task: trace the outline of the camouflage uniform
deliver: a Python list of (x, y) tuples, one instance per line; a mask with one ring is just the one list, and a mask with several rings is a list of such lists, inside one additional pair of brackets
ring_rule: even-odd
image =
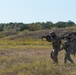
[(71, 53), (74, 54), (76, 53), (76, 36), (74, 35), (72, 35), (71, 45), (73, 50)]
[(71, 51), (72, 52), (70, 53), (75, 55), (76, 51), (76, 32), (71, 32), (67, 34), (66, 37), (66, 38), (70, 40)]
[(64, 63), (68, 62), (66, 61), (68, 60), (72, 63), (74, 63), (70, 56), (71, 51), (72, 49), (71, 44), (69, 40), (70, 39), (67, 39), (64, 44), (62, 48), (60, 49), (65, 49), (66, 53), (65, 54)]
[(57, 63), (58, 63), (58, 53), (60, 49), (61, 43), (61, 41), (59, 37), (53, 32), (49, 35), (51, 35), (51, 39), (53, 50), (51, 53), (51, 57), (54, 62)]

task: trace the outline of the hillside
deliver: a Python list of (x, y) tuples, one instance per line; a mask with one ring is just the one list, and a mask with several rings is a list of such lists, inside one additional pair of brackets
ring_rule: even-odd
[(29, 39), (29, 38), (36, 39), (40, 39), (41, 37), (41, 36), (49, 34), (51, 31), (55, 31), (57, 35), (62, 36), (66, 34), (67, 33), (71, 32), (72, 31), (76, 31), (76, 26), (72, 27), (68, 27), (64, 28), (55, 28), (43, 30), (35, 31), (26, 31), (28, 30), (20, 31), (19, 32), (12, 30), (13, 31), (8, 30), (10, 31), (6, 31), (0, 32), (0, 38), (4, 38), (9, 37), (7, 38), (13, 40), (16, 39), (22, 38)]

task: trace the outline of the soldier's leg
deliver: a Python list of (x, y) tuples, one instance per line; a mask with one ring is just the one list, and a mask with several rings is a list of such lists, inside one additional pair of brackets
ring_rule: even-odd
[(54, 59), (55, 63), (58, 63), (58, 51), (56, 50), (54, 50)]
[(67, 51), (65, 54), (64, 63), (68, 62), (67, 61)]
[(51, 59), (56, 63), (58, 63), (58, 57), (57, 59), (58, 53), (58, 52), (54, 50), (50, 53), (50, 55)]
[(50, 54), (51, 59), (55, 62), (54, 55), (54, 50), (52, 50)]
[(76, 54), (75, 50), (71, 50), (70, 54), (73, 54), (75, 57), (75, 52)]
[(51, 51), (50, 56), (53, 61), (54, 59), (54, 51)]
[(67, 52), (66, 55), (66, 60), (68, 60), (72, 63), (74, 63), (70, 56), (70, 52)]

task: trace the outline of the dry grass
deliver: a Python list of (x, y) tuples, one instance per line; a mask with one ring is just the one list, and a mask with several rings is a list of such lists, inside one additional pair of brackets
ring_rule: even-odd
[[(64, 62), (64, 51), (62, 51), (60, 52), (58, 57), (59, 59), (59, 64), (53, 64), (53, 62), (50, 58), (50, 53), (52, 49), (51, 44), (45, 41), (43, 42), (40, 40), (33, 39), (27, 40), (21, 39), (10, 41), (10, 45), (9, 42), (9, 40), (3, 40), (5, 39), (1, 40), (3, 39), (0, 40), (3, 43), (0, 43), (0, 75), (69, 75), (67, 74), (71, 75), (75, 75), (76, 73), (75, 71), (76, 65), (70, 64), (69, 62), (66, 64), (62, 63)], [(76, 63), (76, 59), (72, 56), (72, 57)]]
[[(50, 32), (50, 30), (48, 31), (42, 30), (44, 31), (37, 31), (32, 33), (33, 32), (26, 33), (22, 32), (19, 34), (12, 36), (5, 37), (0, 39), (0, 75), (76, 75), (76, 70), (75, 72), (76, 66), (76, 64), (72, 64), (69, 62), (66, 63), (68, 64), (64, 64), (64, 59), (65, 51), (60, 51), (58, 56), (59, 60), (59, 63), (58, 64), (54, 64), (50, 57), (50, 53), (52, 49), (51, 45), (52, 44), (46, 41), (47, 40), (41, 41), (41, 39), (36, 38), (38, 34), (38, 37), (40, 37), (45, 34), (45, 35), (49, 32)], [(63, 32), (64, 33), (69, 29), (67, 28), (65, 32), (64, 29), (55, 29), (55, 30), (57, 33), (62, 35), (61, 33)], [(34, 39), (30, 38), (29, 39), (25, 39), (26, 35), (28, 38), (30, 35), (31, 34), (31, 36), (35, 37)], [(74, 61), (75, 63), (76, 61), (76, 57), (75, 57), (71, 55)]]

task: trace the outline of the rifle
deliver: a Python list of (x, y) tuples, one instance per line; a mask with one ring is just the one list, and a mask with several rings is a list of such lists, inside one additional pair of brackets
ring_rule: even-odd
[(51, 36), (49, 35), (45, 35), (47, 36), (42, 36), (41, 40), (42, 38), (42, 42), (44, 38), (49, 42), (51, 42)]

